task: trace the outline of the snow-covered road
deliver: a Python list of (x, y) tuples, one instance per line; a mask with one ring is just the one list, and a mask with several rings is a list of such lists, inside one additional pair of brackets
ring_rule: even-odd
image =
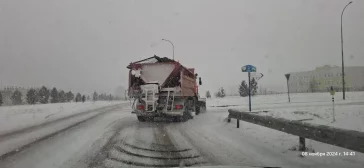
[[(235, 128), (235, 123), (226, 123), (227, 110), (217, 109), (210, 109), (188, 121), (179, 123), (162, 121), (158, 122), (138, 122), (135, 115), (131, 113), (130, 106), (120, 105), (104, 109), (96, 114), (88, 114), (82, 118), (71, 118), (56, 124), (46, 126), (49, 132), (41, 131), (32, 133), (40, 137), (46, 137), (30, 143), (17, 151), (6, 154), (1, 157), (0, 168), (89, 168), (146, 167), (173, 167), (182, 164), (189, 166), (225, 165), (250, 166), (309, 167), (364, 167), (363, 154), (357, 152), (356, 156), (336, 157), (299, 157), (300, 152), (289, 150), (290, 146), (283, 140), (299, 138), (281, 132), (243, 122), (240, 129)], [(14, 137), (0, 139), (0, 151), (5, 150), (4, 146), (15, 147), (17, 143), (6, 141)], [(270, 139), (263, 135), (274, 134), (281, 137), (283, 141)], [(31, 134), (18, 134), (14, 140), (28, 139)], [(336, 148), (325, 148), (326, 144), (321, 144), (319, 150), (338, 149)], [(58, 129), (50, 129), (54, 126)]]

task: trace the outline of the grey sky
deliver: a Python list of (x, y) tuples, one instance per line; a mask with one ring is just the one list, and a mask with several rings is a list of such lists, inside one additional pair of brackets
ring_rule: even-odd
[[(183, 0), (178, 1), (166, 0), (50, 0), (0, 0), (0, 79), (4, 85), (31, 86), (44, 85), (88, 93), (94, 90), (113, 93), (117, 86), (127, 84), (127, 63), (155, 55), (172, 57), (172, 49), (170, 44), (159, 39), (165, 38), (171, 40), (175, 45), (175, 59), (188, 67), (195, 67), (203, 80), (203, 90), (216, 90), (221, 86), (232, 90), (248, 75), (241, 72), (241, 66), (247, 64), (256, 65), (259, 72), (265, 75), (259, 84), (269, 89), (281, 91), (285, 89), (284, 73), (303, 70), (309, 70), (324, 64), (341, 64), (340, 32), (340, 17), (342, 9), (350, 1), (342, 0), (229, 0)], [(347, 66), (364, 66), (364, 1), (357, 0), (346, 9), (344, 16), (344, 42), (345, 60)]]

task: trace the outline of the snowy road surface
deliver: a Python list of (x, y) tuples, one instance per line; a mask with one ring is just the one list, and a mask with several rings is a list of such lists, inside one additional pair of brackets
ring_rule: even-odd
[[(119, 105), (104, 108), (98, 112), (81, 115), (16, 134), (0, 138), (0, 168), (93, 168), (142, 167), (177, 167), (181, 164), (198, 167), (213, 165), (258, 166), (303, 167), (364, 167), (363, 154), (356, 152), (355, 156), (300, 157), (298, 151), (289, 150), (292, 146), (290, 139), (298, 139), (297, 137), (248, 123), (242, 123), (239, 129), (235, 128), (235, 123), (226, 123), (227, 110), (208, 108), (206, 112), (201, 114), (186, 122), (177, 123), (164, 121), (156, 122), (138, 122), (135, 115), (130, 113), (130, 107), (123, 105)], [(316, 142), (310, 142), (316, 147), (316, 152), (336, 152), (322, 150), (342, 150), (344, 149)], [(266, 137), (273, 134), (276, 136)], [(29, 139), (36, 139), (34, 142)]]

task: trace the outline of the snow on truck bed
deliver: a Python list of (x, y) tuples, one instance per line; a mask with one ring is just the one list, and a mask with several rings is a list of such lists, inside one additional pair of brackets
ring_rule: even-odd
[(119, 101), (95, 101), (97, 102), (74, 103), (76, 102), (68, 103), (42, 104), (32, 105), (8, 106), (4, 106), (0, 107), (0, 135), (21, 129), (51, 121), (62, 118), (79, 113), (94, 109), (117, 104), (122, 102)]
[[(258, 95), (252, 97), (252, 112), (258, 112), (255, 114), (263, 115), (267, 115), (278, 118), (283, 118), (291, 120), (302, 120), (302, 122), (315, 123), (313, 124), (325, 125), (359, 131), (364, 131), (364, 92), (346, 92), (346, 100), (342, 100), (342, 92), (335, 93), (335, 117), (336, 121), (332, 123), (333, 119), (332, 100), (332, 96), (328, 93), (297, 93), (291, 94), (291, 103), (288, 103), (288, 98), (287, 94), (269, 95)], [(227, 97), (225, 98), (213, 98), (207, 100), (207, 108), (212, 109), (220, 109), (226, 111), (225, 115), (228, 116), (227, 109), (233, 109), (248, 112), (248, 97)]]

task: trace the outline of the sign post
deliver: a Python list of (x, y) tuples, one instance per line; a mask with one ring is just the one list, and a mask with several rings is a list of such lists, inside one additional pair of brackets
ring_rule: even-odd
[(330, 89), (330, 93), (332, 97), (332, 102), (333, 116), (333, 122), (335, 122), (335, 111), (334, 98), (335, 92), (333, 88), (333, 86), (331, 86)]
[(248, 72), (248, 82), (249, 80), (248, 85), (248, 89), (249, 103), (249, 110), (251, 113), (251, 79), (250, 81), (251, 72)]
[(249, 110), (251, 113), (251, 82), (250, 78), (251, 76), (251, 72), (256, 72), (256, 67), (252, 65), (246, 65), (241, 68), (242, 70), (242, 72), (248, 72), (248, 81), (249, 79), (248, 86), (249, 84), (248, 88), (249, 102)]
[(288, 99), (290, 103), (289, 87), (289, 82), (290, 74), (285, 74), (285, 76), (287, 80), (287, 87), (288, 93), (287, 91), (288, 95)]

